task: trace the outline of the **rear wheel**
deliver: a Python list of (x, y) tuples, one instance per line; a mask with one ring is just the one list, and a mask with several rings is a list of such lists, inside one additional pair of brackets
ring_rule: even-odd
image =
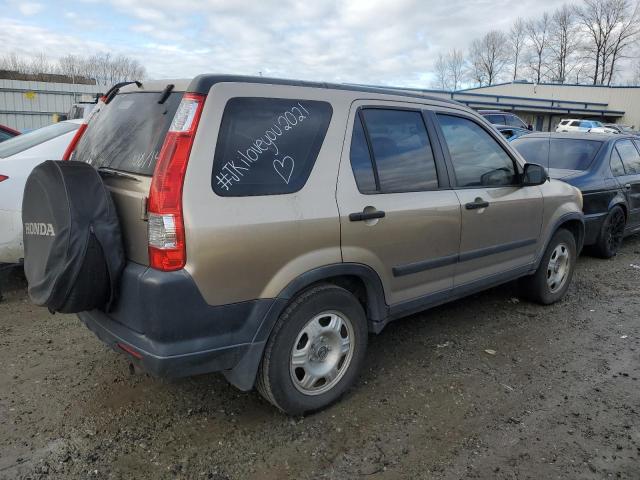
[(257, 388), (266, 399), (287, 414), (296, 415), (324, 408), (339, 398), (355, 381), (364, 359), (368, 332), (365, 313), (359, 302), (349, 291), (334, 285), (327, 284), (317, 286), (299, 295), (284, 312), (277, 322), (267, 344), (258, 375)]
[(575, 266), (577, 254), (576, 241), (572, 233), (564, 229), (559, 229), (551, 239), (536, 271), (533, 275), (521, 279), (521, 289), (524, 296), (537, 303), (546, 304), (554, 303), (563, 298), (570, 284)]
[(603, 223), (598, 239), (594, 247), (594, 253), (601, 258), (610, 258), (616, 255), (622, 243), (626, 224), (626, 218), (623, 209), (619, 206), (614, 206), (609, 212)]

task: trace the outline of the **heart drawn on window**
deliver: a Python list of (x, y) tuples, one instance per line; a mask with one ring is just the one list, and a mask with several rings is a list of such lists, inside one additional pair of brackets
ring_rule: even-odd
[(273, 166), (276, 172), (285, 182), (288, 185), (293, 172), (295, 163), (292, 157), (286, 156), (281, 159), (274, 159)]

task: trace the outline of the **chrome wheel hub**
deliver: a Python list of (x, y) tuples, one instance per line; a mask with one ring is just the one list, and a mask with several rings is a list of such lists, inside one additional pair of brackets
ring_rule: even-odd
[(568, 247), (565, 243), (560, 243), (554, 249), (550, 257), (547, 269), (547, 282), (550, 292), (554, 293), (560, 290), (565, 284), (570, 268), (570, 256)]
[(347, 371), (353, 355), (354, 330), (351, 322), (344, 314), (333, 311), (328, 311), (317, 315), (308, 322), (299, 333), (293, 346), (290, 358), (290, 372), (293, 385), (302, 393), (308, 395), (318, 395), (324, 393), (332, 388), (337, 384)]

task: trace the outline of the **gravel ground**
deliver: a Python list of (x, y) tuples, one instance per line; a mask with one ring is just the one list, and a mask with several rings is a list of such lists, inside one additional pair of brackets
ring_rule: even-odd
[(297, 479), (403, 478), (560, 479), (640, 478), (640, 237), (627, 240), (620, 255), (608, 261), (582, 256), (566, 300), (546, 308), (519, 300), (511, 284), (393, 323), (380, 335), (371, 337), (367, 365), (357, 385), (339, 403), (325, 411), (303, 418), (289, 418), (277, 412), (255, 392), (243, 393), (226, 384), (222, 377), (214, 374), (169, 383), (129, 371), (127, 358), (104, 347), (73, 315), (53, 315), (28, 303), (23, 282), (16, 276), (0, 307), (0, 478), (124, 478)]

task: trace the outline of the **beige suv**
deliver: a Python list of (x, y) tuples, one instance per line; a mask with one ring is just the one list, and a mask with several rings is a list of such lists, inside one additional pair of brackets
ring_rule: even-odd
[[(99, 338), (154, 375), (173, 377), (219, 371), (242, 391), (256, 387), (267, 400), (290, 415), (316, 410), (333, 402), (353, 384), (364, 361), (368, 334), (380, 332), (388, 322), (520, 277), (525, 295), (545, 305), (560, 300), (569, 286), (583, 236), (582, 199), (577, 188), (549, 179), (541, 166), (526, 163), (482, 117), (454, 101), (376, 89), (238, 76), (201, 75), (191, 80), (149, 81), (116, 87), (98, 107), (69, 162), (56, 162), (56, 174), (72, 168), (76, 179), (91, 164), (82, 188), (101, 194), (91, 175), (98, 170), (117, 210), (117, 231), (101, 226), (97, 213), (80, 228), (92, 241), (86, 249), (107, 257), (55, 284), (65, 286), (64, 307), (38, 300), (53, 310), (74, 311)], [(35, 273), (43, 243), (52, 239), (27, 239), (25, 267), (34, 300), (42, 283)], [(33, 224), (50, 222), (43, 208), (25, 205), (24, 222)], [(87, 211), (109, 211), (110, 198), (99, 208), (90, 207), (93, 195), (77, 193)], [(27, 189), (25, 196), (37, 204), (38, 196)], [(112, 245), (121, 236), (124, 253)]]

